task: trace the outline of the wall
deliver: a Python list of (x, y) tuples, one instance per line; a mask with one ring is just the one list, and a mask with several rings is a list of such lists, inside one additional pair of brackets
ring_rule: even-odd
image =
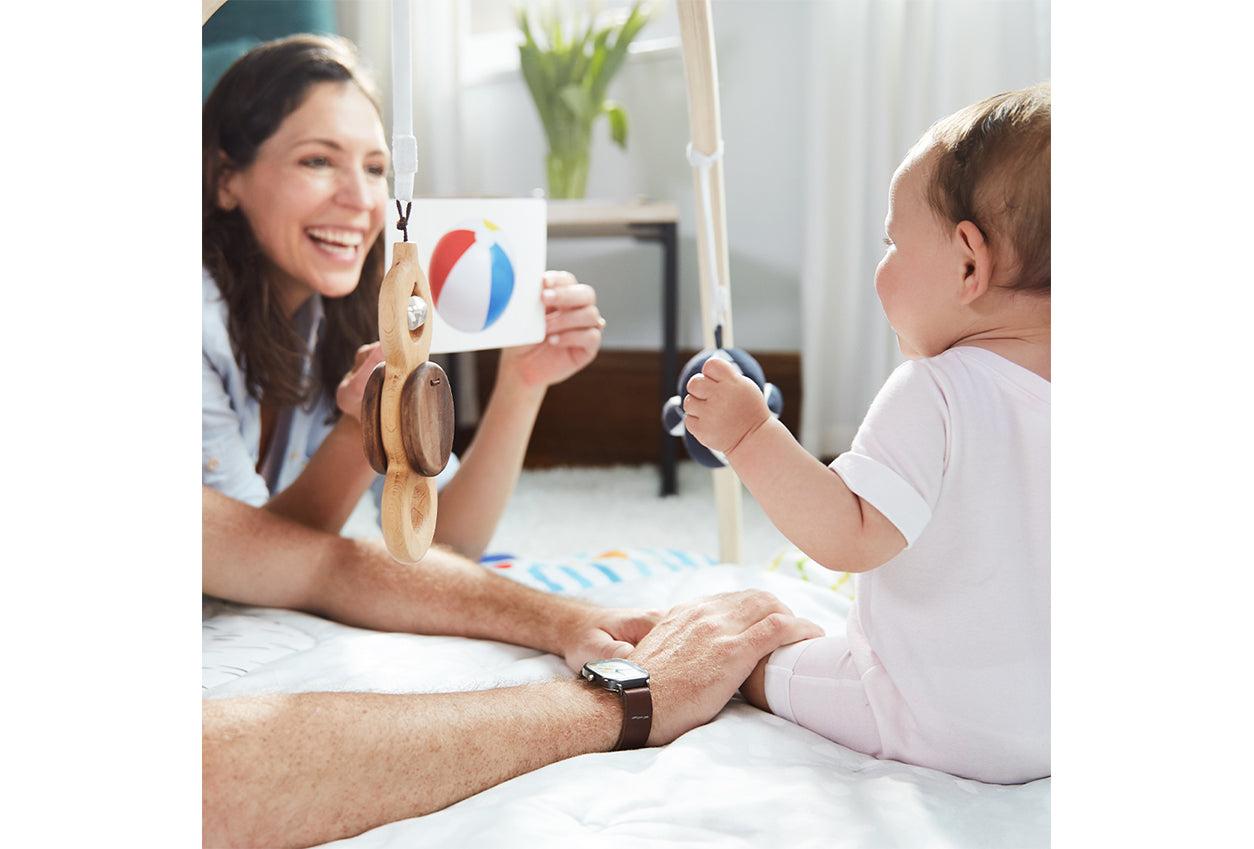
[[(721, 92), (729, 246), (737, 344), (756, 350), (795, 351), (800, 348), (800, 263), (802, 220), (802, 145), (804, 66), (810, 3), (763, 0), (715, 3), (714, 20)], [(612, 85), (609, 96), (625, 104), (631, 124), (625, 153), (610, 143), (606, 125), (597, 127), (588, 196), (627, 199), (639, 196), (675, 201), (681, 210), (681, 346), (700, 347), (692, 175), (685, 156), (688, 121), (681, 55), (678, 46), (632, 57)], [(519, 74), (508, 71), (463, 85), (449, 134), (461, 140), (455, 161), (444, 160), (456, 179), (441, 182), (456, 194), (527, 195), (544, 184), (545, 145), (539, 120)], [(596, 287), (606, 321), (606, 348), (655, 348), (660, 337), (660, 249), (619, 239), (551, 241), (548, 266), (568, 269)], [(356, 40), (384, 83), (389, 70), (387, 35), (388, 3), (353, 0), (341, 4), (342, 31)], [(675, 33), (673, 6), (667, 5), (659, 22), (643, 29), (639, 40)], [(464, 14), (451, 27), (465, 26)]]

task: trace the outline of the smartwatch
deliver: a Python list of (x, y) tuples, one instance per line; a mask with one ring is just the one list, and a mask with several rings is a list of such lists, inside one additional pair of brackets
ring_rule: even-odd
[(582, 669), (580, 675), (590, 682), (618, 694), (623, 704), (623, 717), (621, 733), (613, 750), (633, 749), (645, 746), (651, 729), (652, 709), (648, 672), (636, 664), (622, 659), (601, 659), (587, 662)]

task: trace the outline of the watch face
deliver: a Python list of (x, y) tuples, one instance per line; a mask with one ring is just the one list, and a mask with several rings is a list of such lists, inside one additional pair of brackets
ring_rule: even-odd
[(629, 684), (635, 682), (643, 683), (648, 680), (648, 673), (641, 667), (629, 661), (618, 659), (606, 659), (590, 661), (586, 664), (587, 668), (605, 679), (622, 684)]

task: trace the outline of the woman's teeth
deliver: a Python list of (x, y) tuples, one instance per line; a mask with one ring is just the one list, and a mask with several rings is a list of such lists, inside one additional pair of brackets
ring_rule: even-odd
[(310, 228), (305, 231), (319, 248), (335, 256), (342, 258), (350, 258), (355, 255), (362, 242), (362, 235), (358, 232), (325, 228)]

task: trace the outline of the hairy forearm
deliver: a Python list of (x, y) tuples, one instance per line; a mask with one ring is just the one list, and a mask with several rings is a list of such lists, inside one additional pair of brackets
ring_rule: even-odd
[(374, 480), (376, 475), (365, 457), (359, 423), (350, 417), (342, 416), (310, 460), (306, 467), (292, 484), (268, 501), (264, 509), (315, 529), (338, 533), (364, 492)]
[(483, 413), (474, 440), (464, 456), (457, 473), (441, 492), (434, 540), (475, 559), (481, 555), (488, 544), (517, 482), (534, 423), (544, 397), (545, 388), (527, 386), (502, 374)]
[(354, 551), (352, 541), (314, 530), (296, 522), (235, 500), (209, 487), (202, 488), (202, 591), (206, 594), (242, 604), (299, 609), (310, 607), (317, 593), (321, 576), (329, 573)]
[(613, 748), (621, 723), (621, 709), (615, 697), (574, 680), (471, 693), (396, 695), (353, 693), (314, 693), (205, 701), (203, 717), (203, 821), (205, 846), (305, 846), (354, 835), (381, 824), (434, 811), (511, 778), (568, 757)]
[(384, 631), (461, 636), (502, 641), (562, 654), (563, 642), (592, 608), (585, 602), (536, 591), (495, 574), (446, 549), (433, 547), (419, 563), (411, 565), (394, 561), (381, 546), (368, 542), (329, 535), (238, 502), (208, 488), (204, 489), (202, 589), (206, 594), (243, 604), (304, 610), (347, 624)]
[(728, 458), (735, 472), (783, 535), (811, 558), (827, 568), (853, 572), (868, 570), (886, 561), (879, 547), (869, 543), (864, 513), (865, 506), (836, 473), (809, 454), (777, 419), (771, 418), (744, 438), (733, 450)]
[(531, 647), (561, 655), (565, 647), (563, 641), (592, 607), (583, 601), (539, 592), (493, 573), (447, 549), (434, 546), (418, 564), (408, 565), (391, 560), (376, 544), (362, 541), (346, 541), (352, 550), (344, 560), (321, 574), (307, 609), (314, 613), (352, 625), (379, 630), (488, 639)]

